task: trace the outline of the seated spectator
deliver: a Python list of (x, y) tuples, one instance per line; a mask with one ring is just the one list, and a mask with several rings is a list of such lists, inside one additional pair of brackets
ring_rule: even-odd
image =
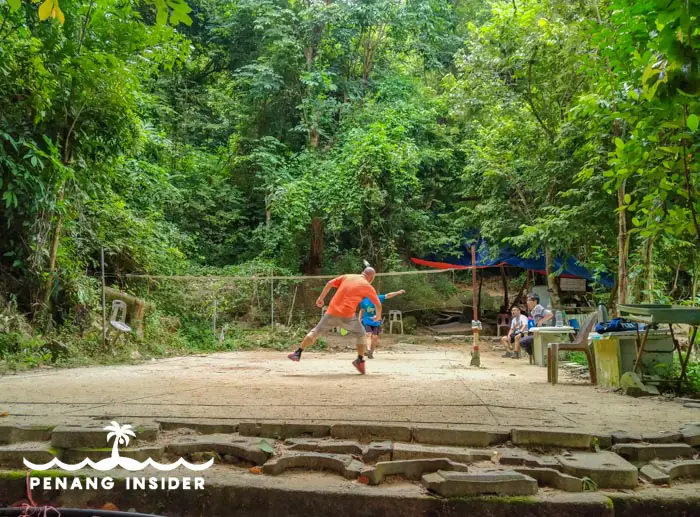
[(528, 324), (527, 316), (522, 315), (519, 306), (514, 306), (511, 310), (512, 319), (510, 328), (508, 334), (502, 337), (501, 341), (506, 346), (506, 351), (503, 357), (513, 357), (514, 353), (514, 344), (517, 337), (518, 336), (527, 332)]
[[(538, 295), (534, 293), (530, 293), (527, 298), (527, 304), (530, 314), (531, 319), (534, 321), (534, 325), (540, 327), (553, 318), (553, 313), (542, 306)], [(515, 348), (515, 352), (512, 358), (520, 359), (520, 348), (524, 349), (529, 355), (532, 355), (534, 337), (531, 332), (526, 335), (521, 335), (517, 336), (514, 344)]]

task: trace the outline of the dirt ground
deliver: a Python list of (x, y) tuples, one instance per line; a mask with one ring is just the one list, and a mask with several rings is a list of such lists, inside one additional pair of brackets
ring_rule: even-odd
[(482, 347), (482, 368), (470, 367), (470, 347), (465, 344), (434, 343), (422, 344), (398, 343), (386, 346), (367, 362), (367, 376), (358, 375), (350, 363), (355, 356), (351, 346), (328, 352), (305, 352), (300, 364), (289, 361), (285, 352), (260, 351), (228, 353), (174, 358), (131, 365), (58, 370), (39, 370), (0, 378), (0, 407), (10, 412), (0, 423), (27, 422), (74, 423), (97, 418), (131, 422), (161, 418), (208, 419), (224, 422), (261, 421), (339, 422), (346, 421), (403, 424), (435, 424), (452, 427), (534, 427), (605, 432), (624, 430), (631, 432), (675, 430), (683, 423), (700, 421), (700, 411), (663, 398), (632, 399), (621, 394), (591, 386), (562, 369), (558, 386), (546, 384), (546, 368), (528, 364), (528, 360), (502, 359), (500, 350), (492, 351), (489, 345)]

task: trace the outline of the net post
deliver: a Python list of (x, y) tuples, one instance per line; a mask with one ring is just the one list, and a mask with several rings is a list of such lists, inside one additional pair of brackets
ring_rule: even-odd
[(106, 321), (106, 306), (105, 283), (105, 268), (104, 251), (104, 247), (101, 247), (101, 292), (102, 314), (102, 337), (101, 342), (103, 350), (106, 345), (106, 334), (107, 330)]
[(216, 338), (217, 330), (217, 292), (215, 289), (214, 293), (213, 302), (213, 309), (212, 328), (214, 337)]
[(273, 332), (274, 330), (274, 277), (274, 271), (273, 269), (271, 273), (270, 284), (271, 308), (271, 325)]
[(481, 324), (478, 318), (478, 297), (476, 289), (476, 247), (473, 243), (471, 247), (472, 271), (473, 310), (473, 319), (472, 323), (473, 341), (473, 349), (471, 355), (471, 366), (480, 366), (479, 337), (479, 333), (481, 328)]

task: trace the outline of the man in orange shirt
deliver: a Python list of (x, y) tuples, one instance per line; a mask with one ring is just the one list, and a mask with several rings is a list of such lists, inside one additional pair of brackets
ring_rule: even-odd
[(333, 288), (338, 289), (331, 301), (327, 311), (316, 326), (306, 336), (297, 350), (287, 356), (290, 360), (298, 362), (304, 349), (314, 343), (322, 333), (326, 333), (336, 327), (340, 327), (346, 329), (350, 335), (354, 335), (356, 340), (358, 356), (352, 364), (361, 374), (365, 374), (365, 362), (363, 358), (365, 350), (365, 330), (360, 321), (355, 315), (358, 306), (365, 297), (369, 298), (376, 307), (375, 321), (381, 321), (382, 315), (382, 309), (380, 301), (375, 290), (371, 285), (375, 275), (375, 270), (368, 266), (361, 275), (343, 275), (329, 281), (315, 303), (319, 308), (323, 307), (325, 299), (329, 291)]

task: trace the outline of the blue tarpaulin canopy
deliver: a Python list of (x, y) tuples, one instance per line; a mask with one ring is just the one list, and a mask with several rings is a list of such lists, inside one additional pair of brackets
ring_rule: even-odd
[[(515, 267), (546, 274), (545, 257), (543, 251), (533, 258), (525, 258), (520, 256), (513, 250), (507, 247), (492, 246), (482, 239), (466, 243), (460, 256), (454, 254), (436, 255), (429, 255), (423, 258), (414, 258), (410, 259), (416, 264), (441, 269), (468, 269), (472, 267), (471, 250), (472, 243), (476, 245), (476, 268), (483, 268), (505, 266)], [(573, 257), (566, 258), (558, 257), (554, 259), (554, 270), (558, 276), (573, 278), (583, 278), (590, 281), (596, 281), (606, 287), (611, 288), (614, 284), (614, 279), (610, 274), (593, 272), (582, 265)]]

